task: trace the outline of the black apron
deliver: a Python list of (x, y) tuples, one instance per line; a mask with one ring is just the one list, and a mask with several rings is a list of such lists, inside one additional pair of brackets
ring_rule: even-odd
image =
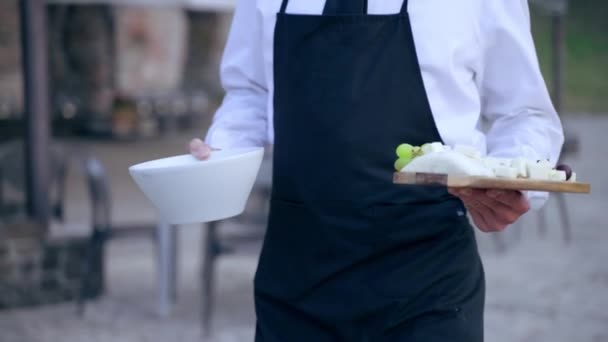
[(393, 185), (392, 178), (395, 149), (401, 142), (417, 145), (441, 140), (427, 99), (405, 2), (400, 13), (392, 15), (367, 15), (366, 0), (328, 0), (323, 15), (299, 15), (285, 13), (288, 0), (283, 0), (277, 19), (274, 44), (274, 124), (273, 187), (268, 227), (255, 279), (255, 300), (257, 319), (256, 342), (389, 341), (458, 341), (475, 342), (483, 340), (484, 275), (474, 236), (462, 203), (444, 189)]

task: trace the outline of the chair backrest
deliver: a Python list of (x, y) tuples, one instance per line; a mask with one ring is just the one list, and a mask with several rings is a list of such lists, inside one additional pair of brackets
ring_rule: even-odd
[[(75, 151), (69, 151), (64, 147), (55, 143), (50, 149), (51, 157), (51, 202), (54, 217), (62, 221), (64, 217), (64, 208), (67, 182), (68, 166), (72, 160), (79, 160), (86, 179), (90, 200), (92, 226), (94, 230), (107, 230), (111, 225), (111, 204), (109, 184), (105, 169), (101, 161), (92, 155)], [(25, 196), (25, 184), (23, 168), (23, 144), (19, 142), (12, 142), (0, 148), (0, 217), (5, 206), (4, 185), (9, 184)], [(26, 205), (19, 200), (19, 207)]]
[(108, 230), (111, 226), (111, 201), (109, 183), (105, 169), (101, 161), (95, 157), (88, 155), (83, 160), (83, 170), (84, 170), (88, 186), (92, 209), (92, 221), (93, 229), (98, 230)]

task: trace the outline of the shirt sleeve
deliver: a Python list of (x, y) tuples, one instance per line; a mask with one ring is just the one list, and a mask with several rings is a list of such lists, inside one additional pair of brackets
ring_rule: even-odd
[[(489, 155), (500, 157), (522, 157), (533, 160), (548, 159), (554, 164), (558, 161), (564, 140), (562, 125), (553, 105), (540, 69), (533, 39), (531, 34), (529, 10), (527, 0), (483, 0), (485, 11), (482, 15), (481, 36), (483, 48), (483, 65), (480, 86), (482, 101), (482, 114), (490, 124), (486, 137)], [(548, 193), (528, 192), (527, 195), (530, 200), (532, 209), (537, 209), (543, 206), (548, 197)]]
[(220, 68), (220, 76), (222, 85), (226, 93), (223, 102), (215, 114), (205, 140), (208, 145), (218, 148), (265, 146), (267, 140), (267, 113), (268, 89), (264, 71), (262, 44), (262, 27), (261, 18), (256, 6), (256, 1), (250, 0), (238, 0)]

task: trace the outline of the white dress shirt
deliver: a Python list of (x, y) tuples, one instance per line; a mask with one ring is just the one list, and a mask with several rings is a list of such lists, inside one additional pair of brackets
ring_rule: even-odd
[[(408, 8), (424, 83), (436, 125), (445, 145), (463, 144), (474, 146), (488, 155), (499, 157), (522, 157), (530, 159), (549, 159), (554, 163), (558, 160), (564, 138), (561, 122), (553, 106), (540, 70), (533, 40), (530, 31), (530, 20), (527, 0), (410, 0)], [(215, 147), (224, 148), (272, 144), (274, 139), (273, 116), (273, 51), (274, 29), (281, 0), (238, 0), (221, 67), (221, 79), (226, 95), (207, 134), (206, 142)], [(310, 14), (321, 14), (326, 0), (289, 0), (287, 13)], [(369, 14), (390, 14), (399, 12), (403, 0), (368, 0)], [(540, 208), (547, 199), (547, 193), (528, 193), (533, 208)]]

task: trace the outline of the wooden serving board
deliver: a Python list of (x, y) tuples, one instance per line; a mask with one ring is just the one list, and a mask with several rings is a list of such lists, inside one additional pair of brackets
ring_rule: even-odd
[(452, 176), (444, 174), (418, 173), (410, 173), (396, 172), (394, 175), (394, 184), (400, 184), (438, 186), (444, 186), (457, 188), (495, 189), (510, 190), (533, 191), (552, 192), (575, 193), (586, 194), (590, 193), (591, 187), (589, 183), (553, 181), (548, 181), (524, 179), (513, 179), (469, 176)]

